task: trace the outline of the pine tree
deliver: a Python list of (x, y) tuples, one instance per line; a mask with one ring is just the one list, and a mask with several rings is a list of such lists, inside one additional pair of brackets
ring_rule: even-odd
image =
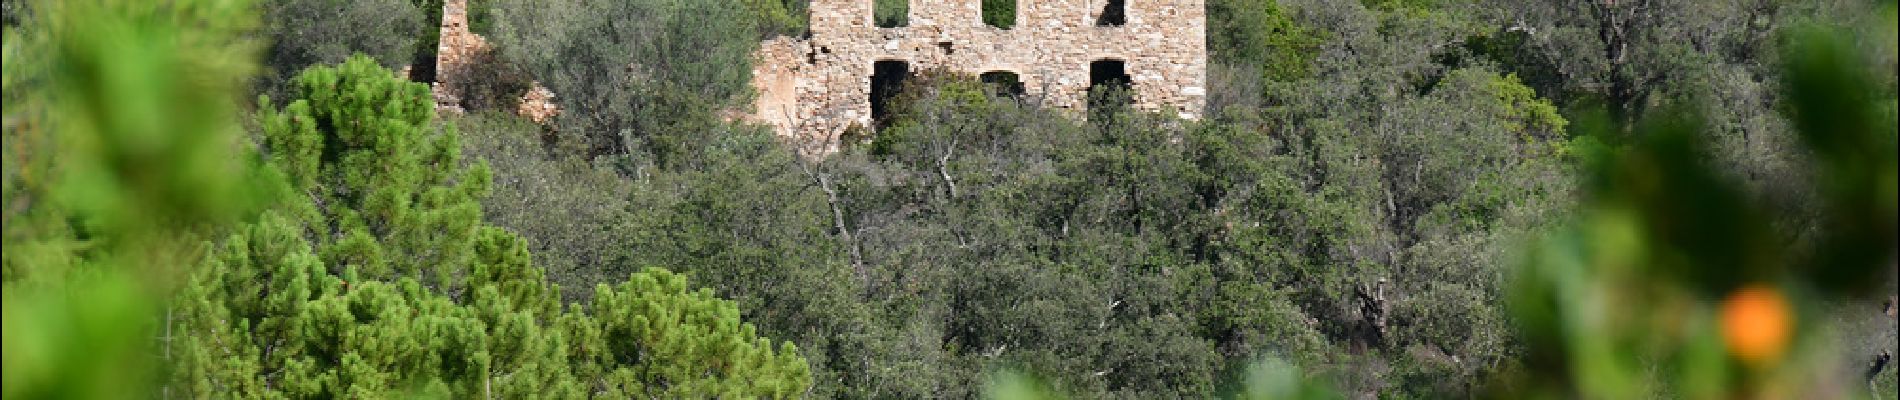
[(356, 57), (336, 67), (313, 67), (296, 78), (298, 98), (279, 110), (264, 101), (263, 134), (268, 163), (284, 172), (292, 192), (305, 195), (222, 240), (181, 293), (180, 350), (172, 384), (195, 396), (326, 398), (429, 396), (461, 398), (574, 398), (583, 396), (734, 397), (799, 397), (811, 384), (809, 367), (788, 342), (780, 349), (741, 320), (735, 304), (704, 291), (688, 292), (683, 277), (657, 269), (633, 275), (631, 282), (610, 290), (590, 310), (563, 310), (557, 286), (550, 284), (518, 235), (482, 222), (479, 201), (487, 187), (487, 168), (461, 161), (454, 127), (434, 124), (432, 102), (425, 85), (404, 81), (366, 57)]
[(330, 222), (328, 231), (315, 232), (321, 247), (318, 252), (328, 264), (356, 266), (373, 277), (434, 272), (434, 287), (448, 287), (451, 272), (466, 268), (471, 253), (439, 250), (471, 247), (480, 217), (479, 196), (486, 191), (489, 175), (484, 164), (464, 168), (454, 127), (433, 125), (433, 99), (426, 85), (404, 80), (362, 56), (334, 67), (315, 66), (297, 77), (294, 85), (298, 98), (281, 111), (272, 110), (265, 98), (264, 135), (272, 154), (271, 160), (293, 178), (298, 192), (308, 194)]
[[(573, 319), (576, 338), (582, 340), (577, 354), (579, 369), (599, 373), (604, 379), (603, 392), (613, 397), (670, 398), (797, 398), (812, 383), (809, 368), (790, 341), (775, 349), (769, 339), (759, 338), (753, 325), (741, 322), (735, 303), (715, 297), (709, 290), (688, 291), (684, 277), (655, 267), (632, 275), (627, 282), (613, 287), (602, 285), (596, 288), (593, 320)], [(638, 360), (630, 365), (614, 365), (620, 360)]]

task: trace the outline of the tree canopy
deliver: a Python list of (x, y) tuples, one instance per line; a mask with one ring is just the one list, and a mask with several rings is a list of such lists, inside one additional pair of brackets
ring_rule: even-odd
[[(1895, 387), (1896, 136), (1895, 5), (1891, 1), (1207, 0), (1208, 105), (1197, 121), (1128, 108), (1129, 93), (1105, 88), (1087, 113), (1058, 109), (962, 74), (919, 68), (885, 104), (890, 118), (844, 137), (836, 154), (814, 158), (741, 116), (752, 99), (750, 57), (762, 38), (806, 35), (809, 0), (470, 0), (471, 27), (495, 46), (484, 75), (459, 90), (505, 101), (538, 80), (556, 93), (562, 114), (541, 124), (489, 104), (438, 116), (430, 88), (440, 0), (66, 0), (5, 0), (4, 85), (4, 397), (11, 398), (241, 397), (246, 398), (1029, 398), (1890, 397)], [(878, 0), (867, 17), (879, 24), (905, 24), (907, 2)], [(985, 22), (1015, 24), (1016, 1), (982, 1)]]

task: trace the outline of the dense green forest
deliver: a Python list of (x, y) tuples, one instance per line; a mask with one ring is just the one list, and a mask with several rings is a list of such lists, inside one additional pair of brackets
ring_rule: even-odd
[[(1896, 387), (1894, 295), (1900, 92), (1892, 0), (1207, 0), (1210, 88), (1205, 120), (1187, 121), (1119, 106), (1113, 90), (1082, 120), (999, 91), (971, 76), (932, 72), (907, 79), (885, 127), (847, 138), (837, 155), (805, 158), (765, 127), (730, 116), (751, 106), (751, 54), (765, 37), (804, 35), (809, 0), (471, 0), (471, 27), (495, 46), (495, 63), (475, 71), (465, 115), (437, 114), (430, 88), (441, 0), (5, 0), (5, 398), (577, 398), (1449, 398), (1494, 397), (1892, 398)], [(511, 113), (529, 80), (551, 88), (564, 114), (543, 126)], [(984, 1), (985, 21), (1013, 25), (1013, 1)], [(904, 18), (904, 1), (875, 0), (879, 22)]]

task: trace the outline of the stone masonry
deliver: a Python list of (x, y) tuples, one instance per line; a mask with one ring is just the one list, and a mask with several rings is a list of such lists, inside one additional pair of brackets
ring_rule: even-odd
[[(869, 127), (871, 122), (870, 88), (875, 61), (907, 61), (910, 71), (946, 70), (974, 75), (998, 71), (1015, 73), (1028, 95), (1047, 106), (1078, 111), (1086, 107), (1092, 61), (1121, 61), (1131, 81), (1136, 108), (1198, 119), (1206, 97), (1205, 0), (1017, 0), (1016, 26), (1006, 29), (986, 25), (981, 18), (981, 0), (910, 0), (908, 26), (882, 29), (873, 24), (873, 0), (812, 0), (809, 39), (776, 38), (765, 41), (755, 55), (754, 84), (758, 92), (756, 117), (774, 126), (780, 135), (802, 142), (809, 151), (834, 152), (838, 135), (852, 126)], [(1097, 21), (1111, 3), (1124, 4), (1125, 23), (1119, 26), (1097, 26)]]
[[(467, 0), (444, 0), (436, 57), (436, 74), (432, 89), (438, 113), (460, 114), (464, 112), (461, 95), (458, 91), (456, 83), (472, 78), (468, 76), (477, 62), (493, 62), (494, 58), (487, 55), (493, 50), (483, 37), (471, 31), (468, 20)], [(519, 100), (516, 113), (543, 125), (560, 113), (554, 102), (554, 93), (535, 81), (531, 87)]]
[(462, 112), (461, 94), (448, 82), (455, 82), (463, 79), (479, 55), (492, 50), (485, 39), (471, 31), (468, 20), (466, 0), (446, 0), (443, 5), (436, 57), (436, 76), (432, 88), (438, 111), (458, 114)]

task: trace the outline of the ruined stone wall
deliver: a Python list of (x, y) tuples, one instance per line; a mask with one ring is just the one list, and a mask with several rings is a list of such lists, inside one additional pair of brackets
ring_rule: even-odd
[[(479, 78), (471, 75), (478, 62), (498, 62), (491, 54), (493, 50), (483, 37), (471, 31), (468, 21), (467, 0), (444, 0), (436, 57), (436, 78), (431, 87), (438, 113), (464, 113), (463, 96), (459, 89), (467, 80)], [(560, 113), (554, 101), (554, 93), (535, 81), (518, 101), (516, 113), (537, 123), (546, 123)]]
[(463, 109), (461, 103), (461, 95), (454, 86), (446, 83), (463, 81), (471, 69), (474, 61), (483, 53), (490, 51), (490, 47), (484, 39), (469, 29), (466, 0), (446, 0), (444, 3), (436, 56), (436, 81), (431, 84), (438, 112), (462, 113)]
[(1095, 26), (1107, 0), (1018, 0), (1016, 25), (1009, 29), (992, 27), (981, 22), (980, 0), (910, 0), (908, 27), (877, 28), (872, 21), (872, 0), (811, 0), (811, 38), (800, 40), (781, 38), (765, 41), (757, 54), (753, 81), (759, 92), (758, 117), (776, 126), (780, 134), (822, 146), (821, 153), (835, 150), (837, 136), (851, 125), (870, 126), (871, 110), (869, 100), (873, 63), (891, 59), (908, 62), (912, 71), (940, 69), (976, 74), (994, 71), (1016, 72), (1028, 95), (1052, 107), (1079, 111), (1085, 107), (1092, 61), (1121, 60), (1131, 78), (1136, 108), (1196, 119), (1204, 106), (1206, 86), (1205, 0), (1126, 0), (1126, 24), (1119, 26)]

